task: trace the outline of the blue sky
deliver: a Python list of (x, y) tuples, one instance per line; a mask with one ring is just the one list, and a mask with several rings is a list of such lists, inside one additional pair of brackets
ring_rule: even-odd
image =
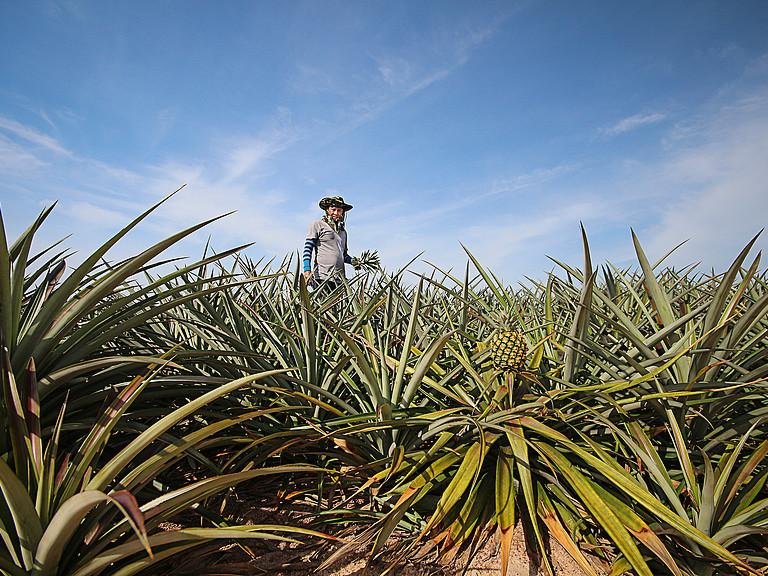
[(71, 233), (68, 244), (85, 253), (153, 202), (185, 183), (186, 187), (113, 253), (122, 258), (181, 228), (220, 213), (237, 211), (175, 251), (198, 257), (209, 234), (218, 250), (251, 241), (250, 257), (282, 256), (301, 247), (308, 223), (319, 215), (318, 198), (338, 194), (355, 205), (348, 222), (351, 252), (378, 248), (386, 267), (393, 269), (418, 254), (444, 268), (464, 269), (462, 243), (508, 282), (541, 276), (553, 266), (546, 256), (580, 264), (580, 221), (585, 223), (596, 260), (625, 265), (634, 262), (629, 227), (635, 228), (652, 260), (685, 239), (690, 240), (670, 261), (680, 266), (695, 261), (722, 269), (768, 220), (768, 1), (554, 2), (346, 1), (0, 1), (0, 197), (6, 227), (14, 238), (47, 203), (59, 202), (42, 239), (47, 242)]

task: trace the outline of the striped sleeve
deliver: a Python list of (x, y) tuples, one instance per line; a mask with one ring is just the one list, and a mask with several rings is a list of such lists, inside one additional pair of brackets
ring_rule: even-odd
[(311, 270), (311, 261), (312, 253), (315, 248), (317, 244), (317, 238), (307, 238), (305, 242), (303, 253), (303, 270), (306, 272)]

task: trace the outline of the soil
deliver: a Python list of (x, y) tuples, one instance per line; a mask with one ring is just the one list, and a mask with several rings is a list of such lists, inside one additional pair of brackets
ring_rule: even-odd
[[(499, 540), (494, 532), (477, 550), (466, 550), (456, 556), (434, 550), (423, 554), (423, 558), (410, 557), (393, 568), (387, 561), (370, 562), (368, 550), (361, 549), (347, 555), (327, 568), (320, 569), (321, 565), (336, 549), (326, 542), (316, 542), (298, 546), (269, 540), (240, 541), (240, 543), (212, 544), (176, 558), (152, 575), (195, 576), (380, 576), (389, 569), (388, 576), (502, 576)], [(251, 493), (242, 489), (221, 503), (221, 511), (226, 510), (237, 518), (237, 523), (255, 524), (303, 525), (311, 529), (311, 508), (304, 509), (298, 502), (287, 508), (275, 501), (267, 502), (259, 501), (257, 492)], [(506, 576), (535, 576), (546, 574), (538, 568), (539, 562), (529, 554), (521, 523), (517, 524), (513, 537)], [(548, 542), (549, 558), (557, 576), (586, 576), (578, 564), (554, 539)], [(598, 575), (608, 574), (596, 558), (590, 558)], [(168, 523), (160, 528), (171, 530), (181, 528), (181, 524)], [(193, 517), (180, 520), (184, 525), (194, 525)]]
[[(250, 546), (247, 550), (235, 543), (222, 547), (212, 548), (175, 563), (170, 572), (177, 576), (239, 576), (243, 575), (298, 576), (379, 576), (391, 566), (385, 562), (369, 563), (363, 551), (346, 557), (330, 568), (319, 570), (319, 566), (330, 553), (326, 548), (316, 548), (309, 552), (288, 548), (282, 549), (259, 549), (260, 545)], [(393, 576), (502, 576), (498, 538), (492, 537), (476, 552), (465, 552), (457, 557), (446, 559), (407, 560), (404, 564), (392, 568), (388, 573)], [(537, 568), (537, 561), (529, 556), (521, 529), (517, 530), (513, 539), (506, 576), (538, 576), (546, 573)], [(556, 576), (586, 576), (579, 566), (557, 542), (551, 541), (550, 546), (550, 557)], [(598, 569), (595, 561), (597, 574), (607, 574), (604, 570)]]

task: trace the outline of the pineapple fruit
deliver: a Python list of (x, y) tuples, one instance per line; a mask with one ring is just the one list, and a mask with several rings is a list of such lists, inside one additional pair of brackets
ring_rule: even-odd
[(518, 372), (522, 370), (526, 364), (527, 344), (524, 336), (519, 332), (511, 330), (496, 331), (488, 341), (488, 346), (491, 351), (491, 357), (494, 368), (506, 372)]

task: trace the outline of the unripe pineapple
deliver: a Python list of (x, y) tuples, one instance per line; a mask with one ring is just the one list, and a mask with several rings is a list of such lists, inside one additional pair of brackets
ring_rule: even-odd
[(491, 357), (494, 368), (507, 372), (518, 372), (526, 365), (527, 344), (525, 338), (520, 332), (509, 330), (495, 332), (488, 342), (488, 346), (491, 351)]
[(527, 343), (523, 334), (512, 329), (515, 324), (512, 312), (506, 308), (495, 311), (491, 316), (491, 320), (496, 329), (485, 345), (490, 350), (493, 367), (498, 370), (508, 373), (518, 372), (524, 368), (526, 363)]

